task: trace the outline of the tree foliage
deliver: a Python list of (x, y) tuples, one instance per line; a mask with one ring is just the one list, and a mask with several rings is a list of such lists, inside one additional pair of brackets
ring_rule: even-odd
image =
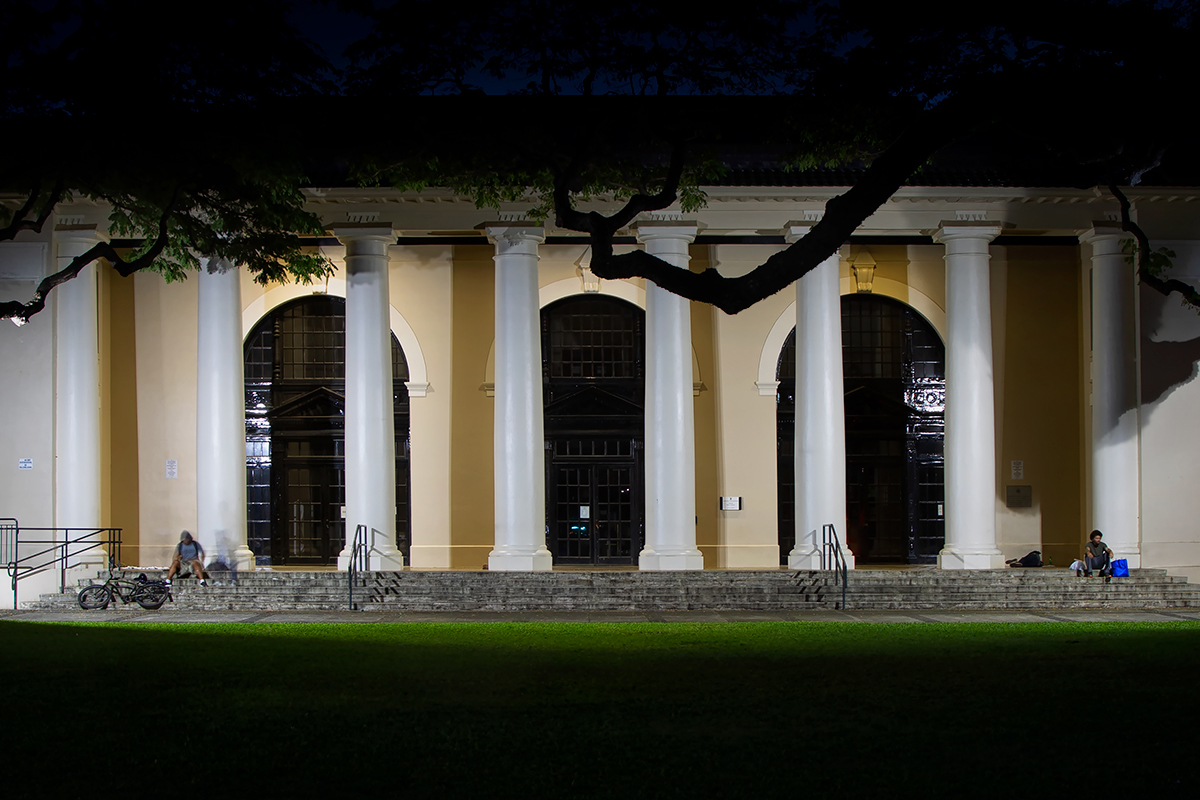
[[(837, 250), (863, 221), (956, 141), (987, 135), (1005, 149), (1042, 151), (1067, 185), (1109, 187), (1125, 209), (1122, 190), (1196, 146), (1193, 130), (1163, 120), (1197, 78), (1195, 0), (1013, 0), (1003, 11), (939, 0), (916, 7), (849, 1), (770, 0), (708, 16), (677, 0), (567, 4), (541, 0), (499, 0), (460, 15), (431, 0), (380, 5), (344, 0), (337, 5), (369, 16), (372, 30), (349, 49), (350, 68), (338, 73), (289, 22), (289, 3), (277, 0), (246, 4), (215, 0), (163, 37), (152, 6), (99, 0), (23, 0), (0, 5), (0, 45), (5, 55), (0, 122), (29, 144), (28, 158), (0, 162), (0, 191), (6, 194), (0, 239), (43, 227), (57, 202), (83, 197), (111, 205), (113, 233), (146, 243), (132, 256), (97, 248), (123, 275), (147, 267), (175, 279), (196, 266), (197, 252), (245, 264), (260, 281), (319, 278), (330, 265), (301, 249), (298, 235), (319, 232), (321, 221), (304, 210), (300, 190), (314, 168), (342, 180), (412, 189), (438, 185), (471, 195), (482, 208), (527, 201), (530, 216), (590, 236), (593, 272), (605, 279), (643, 277), (681, 295), (734, 313), (788, 286)], [(705, 203), (703, 188), (746, 154), (786, 170), (848, 165), (858, 177), (803, 238), (740, 278), (679, 270), (641, 251), (616, 255), (612, 239), (641, 214), (672, 208), (692, 212)], [(42, 305), (47, 291), (86, 264), (85, 256), (41, 288), (30, 303), (8, 303), (0, 313), (25, 319)], [(1137, 251), (1143, 280), (1161, 291), (1176, 290), (1153, 271), (1147, 242)], [(364, 130), (341, 120), (389, 121)], [(1124, 225), (1137, 236), (1140, 230), (1127, 212)]]
[(287, 133), (288, 113), (280, 104), (332, 88), (328, 63), (287, 23), (285, 2), (211, 2), (163, 36), (161, 10), (154, 4), (69, 0), (65, 2), (11, 2), (0, 5), (0, 43), (5, 77), (0, 85), (0, 121), (23, 155), (0, 160), (0, 191), (9, 202), (0, 203), (0, 242), (26, 231), (40, 232), (60, 204), (89, 200), (110, 207), (109, 228), (113, 235), (143, 242), (129, 254), (102, 242), (41, 283), (29, 300), (0, 303), (0, 315), (24, 322), (44, 307), (48, 292), (97, 258), (105, 258), (122, 276), (147, 268), (174, 280), (199, 267), (197, 254), (224, 258), (247, 267), (258, 281), (322, 278), (332, 267), (325, 260), (302, 249), (299, 235), (320, 233), (321, 219), (303, 209), (304, 166)]
[[(912, 6), (865, 3), (775, 2), (734, 9), (727, 20), (700, 15), (683, 3), (614, 2), (582, 9), (542, 0), (494, 3), (478, 15), (450, 19), (437, 3), (419, 0), (375, 12), (376, 31), (351, 51), (357, 62), (347, 85), (359, 95), (388, 101), (418, 95), (516, 94), (546, 102), (552, 114), (531, 114), (513, 129), (497, 125), (485, 145), (421, 149), (417, 160), (375, 160), (363, 176), (409, 189), (444, 182), (490, 206), (520, 199), (532, 188), (534, 217), (552, 214), (558, 226), (590, 235), (593, 272), (606, 279), (644, 277), (675, 293), (735, 313), (788, 286), (838, 249), (865, 219), (952, 142), (982, 135), (1043, 150), (1070, 186), (1107, 186), (1134, 185), (1167, 154), (1193, 150), (1196, 136), (1187, 128), (1154, 124), (1144, 115), (1122, 122), (1121, 108), (1170, 108), (1197, 76), (1195, 2), (1048, 0), (1007, 5), (1004, 14), (945, 1)], [(822, 219), (803, 238), (741, 278), (679, 270), (640, 250), (616, 256), (611, 241), (640, 214), (675, 205), (688, 212), (701, 204), (704, 177), (719, 175), (730, 149), (747, 142), (776, 163), (795, 169), (850, 163), (860, 170), (855, 186), (829, 202)], [(768, 114), (726, 114), (729, 95), (757, 96)], [(715, 113), (680, 113), (665, 98), (703, 97)], [(600, 194), (621, 204), (611, 215), (579, 208)], [(640, 105), (611, 103), (614, 93), (644, 99)], [(563, 114), (563, 100), (577, 94), (577, 114)], [(1155, 289), (1168, 285), (1154, 280), (1147, 261), (1139, 271)]]

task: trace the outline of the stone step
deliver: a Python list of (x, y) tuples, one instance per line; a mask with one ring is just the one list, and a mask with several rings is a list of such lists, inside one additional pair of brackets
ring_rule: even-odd
[[(777, 570), (644, 573), (636, 571), (516, 573), (405, 570), (401, 572), (365, 573), (354, 594), (363, 609), (428, 611), (433, 610), (648, 610), (693, 609), (762, 610), (841, 607), (841, 589), (830, 572)], [(850, 573), (847, 592), (849, 609), (1185, 608), (1200, 607), (1200, 588), (1161, 570), (1140, 570), (1106, 585), (1100, 578), (1079, 578), (1067, 570), (1004, 570), (969, 572), (863, 570)], [(348, 580), (345, 572), (261, 572), (237, 574), (214, 573), (214, 585), (202, 588), (192, 579), (177, 580), (172, 587), (177, 607), (199, 610), (346, 609)], [(60, 610), (76, 608), (74, 592), (46, 595), (23, 607)], [(153, 579), (164, 574), (158, 570), (140, 570)]]

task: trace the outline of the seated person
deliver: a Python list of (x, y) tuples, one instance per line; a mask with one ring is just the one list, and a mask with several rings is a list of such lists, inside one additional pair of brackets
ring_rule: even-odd
[(180, 541), (175, 549), (171, 565), (166, 580), (172, 579), (182, 568), (185, 564), (190, 566), (192, 572), (200, 581), (201, 586), (207, 586), (207, 576), (203, 568), (204, 551), (201, 545), (193, 539), (189, 531), (185, 530), (181, 533)]
[(1086, 545), (1085, 559), (1086, 567), (1084, 575), (1091, 577), (1093, 570), (1099, 569), (1100, 575), (1104, 577), (1107, 584), (1111, 579), (1111, 561), (1114, 553), (1102, 542), (1102, 533), (1098, 530), (1093, 530)]

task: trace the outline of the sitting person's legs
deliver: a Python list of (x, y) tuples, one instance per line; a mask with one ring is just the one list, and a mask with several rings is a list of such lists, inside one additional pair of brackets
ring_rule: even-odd
[(174, 554), (166, 579), (171, 580), (180, 570), (182, 565), (179, 554)]

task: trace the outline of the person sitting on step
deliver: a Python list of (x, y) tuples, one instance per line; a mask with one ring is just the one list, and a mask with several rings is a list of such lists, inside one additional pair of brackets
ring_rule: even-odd
[(175, 548), (171, 565), (167, 577), (168, 582), (178, 573), (183, 578), (187, 573), (183, 571), (185, 566), (190, 567), (190, 572), (198, 578), (201, 586), (207, 586), (207, 575), (203, 568), (204, 551), (201, 545), (195, 541), (189, 531), (183, 530), (181, 534), (180, 541)]
[(1106, 583), (1111, 582), (1111, 561), (1114, 553), (1102, 541), (1102, 533), (1098, 530), (1093, 530), (1086, 545), (1085, 559), (1086, 567), (1084, 573), (1086, 577), (1091, 577), (1094, 570), (1099, 569), (1100, 575), (1104, 577)]

